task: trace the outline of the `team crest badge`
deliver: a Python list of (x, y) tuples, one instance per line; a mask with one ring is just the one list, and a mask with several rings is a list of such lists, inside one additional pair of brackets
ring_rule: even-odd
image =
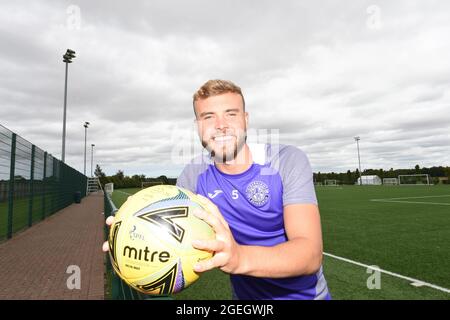
[(254, 181), (248, 185), (246, 190), (246, 194), (247, 198), (253, 205), (258, 206), (262, 206), (267, 203), (267, 202), (269, 198), (269, 189), (266, 183), (265, 183), (261, 181)]

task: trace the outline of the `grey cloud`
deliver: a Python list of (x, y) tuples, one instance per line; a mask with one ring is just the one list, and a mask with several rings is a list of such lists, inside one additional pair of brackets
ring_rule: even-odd
[[(227, 1), (223, 3), (197, 0), (193, 1), (136, 1), (132, 3), (97, 1), (58, 2), (51, 4), (44, 2), (25, 3), (6, 1), (0, 4), (5, 22), (0, 29), (0, 68), (0, 122), (40, 147), (59, 157), (61, 145), (64, 65), (60, 58), (68, 47), (77, 50), (77, 58), (69, 67), (67, 161), (79, 170), (83, 168), (84, 120), (93, 123), (88, 131), (88, 143), (96, 143), (95, 158), (109, 174), (123, 168), (127, 174), (179, 172), (183, 166), (169, 164), (174, 130), (192, 131), (192, 93), (208, 78), (224, 78), (232, 80), (242, 87), (249, 103), (251, 127), (266, 129), (280, 129), (280, 142), (293, 144), (303, 148), (310, 155), (315, 168), (338, 171), (356, 167), (354, 135), (360, 135), (364, 164), (380, 167), (409, 166), (416, 162), (443, 164), (447, 162), (449, 119), (446, 115), (449, 103), (448, 89), (450, 66), (446, 63), (450, 48), (444, 41), (433, 51), (435, 41), (449, 32), (448, 15), (450, 4), (444, 1), (423, 2), (417, 1), (380, 1), (376, 3), (381, 10), (382, 28), (374, 31), (366, 26), (370, 1), (351, 1), (344, 6), (336, 1), (324, 1), (319, 4), (286, 1), (281, 4), (269, 0), (254, 2)], [(79, 6), (81, 13), (81, 30), (67, 30), (67, 9), (71, 4)], [(412, 146), (418, 151), (411, 155)]]
[(440, 115), (428, 115), (420, 118), (410, 119), (406, 118), (406, 117), (391, 124), (391, 127), (399, 127), (406, 131), (414, 131), (418, 129), (421, 130), (425, 129), (444, 128), (446, 127), (450, 129), (450, 115), (446, 114), (442, 114)]
[[(349, 97), (345, 104), (346, 106), (354, 108), (355, 107), (359, 108), (362, 107), (367, 108), (368, 105), (371, 105), (379, 101), (384, 95), (388, 94), (387, 92), (373, 91), (366, 90), (363, 92), (358, 92), (354, 94)], [(355, 112), (359, 112), (361, 111), (357, 111)]]
[(439, 91), (429, 92), (418, 96), (412, 101), (415, 102), (419, 103), (423, 102), (426, 102), (438, 100), (443, 97), (444, 93), (442, 90), (437, 90)]

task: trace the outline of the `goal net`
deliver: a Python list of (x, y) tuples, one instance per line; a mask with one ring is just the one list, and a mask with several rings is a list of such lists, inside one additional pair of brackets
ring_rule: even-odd
[(324, 181), (324, 185), (327, 186), (336, 186), (338, 185), (338, 181), (336, 180), (330, 179), (328, 179)]
[(104, 189), (107, 194), (111, 195), (113, 193), (114, 189), (114, 184), (112, 183), (108, 183), (104, 185), (106, 186), (105, 187)]
[(383, 178), (383, 185), (398, 185), (398, 179), (396, 178)]
[(162, 185), (164, 184), (163, 181), (145, 181), (141, 182), (141, 189), (143, 189), (157, 185)]
[(398, 181), (399, 185), (430, 185), (430, 179), (428, 174), (414, 174), (410, 175), (399, 175), (398, 177)]

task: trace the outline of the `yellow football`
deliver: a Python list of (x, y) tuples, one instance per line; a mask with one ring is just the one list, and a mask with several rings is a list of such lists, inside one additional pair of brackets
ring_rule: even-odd
[(191, 241), (195, 239), (215, 239), (215, 234), (213, 230), (207, 223), (193, 215), (193, 211), (197, 208), (205, 210), (197, 199), (197, 195), (185, 189), (168, 185), (160, 185), (144, 189), (129, 197), (116, 214), (108, 239), (110, 249), (109, 254), (115, 272), (128, 284), (140, 292), (155, 295), (165, 295), (179, 292), (193, 283), (199, 278), (199, 274), (193, 270), (193, 266), (199, 261), (213, 257), (212, 253), (192, 248)]

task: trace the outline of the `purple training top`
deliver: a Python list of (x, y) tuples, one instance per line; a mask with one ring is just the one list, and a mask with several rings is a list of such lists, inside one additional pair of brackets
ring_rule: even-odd
[[(182, 187), (209, 198), (220, 210), (228, 224), (237, 243), (244, 245), (273, 246), (288, 241), (284, 230), (283, 207), (289, 204), (317, 204), (313, 181), (312, 171), (307, 157), (304, 152), (294, 146), (262, 144), (248, 144), (254, 161), (250, 168), (243, 173), (232, 175), (224, 173), (218, 170), (209, 156), (203, 155), (193, 159), (184, 169), (177, 181), (177, 186)], [(242, 299), (330, 299), (326, 281), (321, 268), (316, 274), (278, 279), (274, 278), (264, 278), (240, 275), (230, 275), (235, 297)]]

